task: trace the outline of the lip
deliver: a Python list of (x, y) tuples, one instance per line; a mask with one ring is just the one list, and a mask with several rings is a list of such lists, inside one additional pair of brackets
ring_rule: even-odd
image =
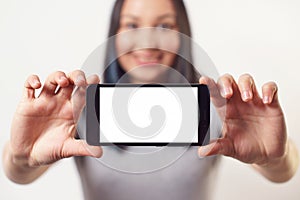
[(156, 56), (150, 56), (152, 57), (140, 55), (135, 55), (134, 57), (135, 59), (135, 63), (136, 61), (137, 65), (156, 65), (161, 63), (162, 59), (162, 55)]

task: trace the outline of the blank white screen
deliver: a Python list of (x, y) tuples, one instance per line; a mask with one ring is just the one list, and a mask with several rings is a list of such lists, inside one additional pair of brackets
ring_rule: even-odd
[[(132, 92), (132, 88), (124, 87), (100, 87), (100, 143), (173, 143), (198, 143), (198, 99), (197, 101), (198, 93), (197, 87), (173, 87), (169, 88), (163, 87), (140, 87), (136, 88), (135, 92)], [(162, 107), (165, 112), (165, 116), (166, 116), (164, 125), (160, 127), (160, 131), (155, 133), (149, 133), (152, 137), (140, 137), (138, 132), (132, 132), (129, 130), (124, 130), (116, 121), (116, 117), (113, 115), (117, 115), (121, 112), (115, 109), (113, 113), (113, 98), (114, 94), (118, 90), (122, 90), (126, 92), (131, 92), (131, 96), (129, 100), (127, 99), (128, 114), (131, 121), (137, 126), (143, 128), (149, 126), (151, 123), (150, 111), (153, 106), (158, 105)], [(192, 90), (194, 99), (189, 100), (189, 110), (187, 112), (191, 114), (191, 119), (188, 120), (188, 126), (194, 128), (192, 133), (188, 133), (184, 130), (180, 131), (182, 119), (182, 107), (177, 95), (185, 90)], [(184, 137), (176, 137), (180, 134), (185, 134)]]

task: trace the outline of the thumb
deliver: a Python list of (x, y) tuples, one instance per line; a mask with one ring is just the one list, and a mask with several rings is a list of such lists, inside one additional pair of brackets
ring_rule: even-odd
[(203, 157), (215, 155), (223, 155), (233, 157), (234, 155), (234, 149), (232, 144), (230, 140), (225, 138), (222, 138), (218, 139), (205, 146), (200, 146), (198, 150), (198, 153), (200, 157)]
[(67, 158), (67, 157), (76, 156), (89, 156), (99, 158), (101, 157), (103, 152), (101, 147), (99, 146), (92, 146), (87, 144), (85, 140), (81, 140), (72, 138), (69, 139), (65, 141), (61, 154), (62, 152), (62, 157)]

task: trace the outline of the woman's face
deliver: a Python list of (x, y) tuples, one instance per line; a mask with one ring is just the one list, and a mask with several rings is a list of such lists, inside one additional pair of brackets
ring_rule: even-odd
[[(175, 35), (173, 31), (167, 31), (170, 30), (178, 31), (175, 9), (171, 0), (125, 0), (120, 15), (120, 26), (117, 33), (124, 33), (122, 34), (118, 34), (116, 38), (116, 46), (117, 54), (121, 55), (118, 59), (119, 62), (124, 71), (128, 72), (135, 68), (138, 68), (142, 66), (148, 68), (157, 64), (167, 66), (172, 66), (175, 60), (176, 54), (171, 52), (177, 52), (179, 48), (179, 38), (177, 34)], [(162, 70), (152, 70), (151, 73), (143, 73), (143, 76), (152, 76), (145, 79), (153, 79), (160, 74)], [(154, 29), (150, 29), (148, 28), (154, 27)], [(141, 30), (140, 28), (147, 28)]]

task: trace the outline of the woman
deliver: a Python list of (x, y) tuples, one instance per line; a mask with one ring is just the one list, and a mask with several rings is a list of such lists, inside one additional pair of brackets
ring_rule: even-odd
[[(12, 181), (24, 184), (32, 182), (47, 170), (51, 164), (63, 158), (76, 156), (76, 162), (79, 170), (86, 199), (209, 199), (209, 184), (212, 180), (210, 176), (216, 165), (217, 156), (199, 160), (194, 149), (189, 150), (184, 156), (171, 166), (153, 173), (136, 175), (123, 173), (115, 171), (98, 164), (95, 159), (85, 156), (101, 157), (103, 148), (90, 146), (83, 140), (75, 139), (76, 127), (73, 117), (72, 105), (70, 100), (74, 85), (79, 86), (99, 82), (98, 76), (93, 76), (86, 80), (84, 73), (80, 71), (74, 71), (67, 75), (62, 72), (55, 72), (48, 77), (43, 86), (36, 75), (30, 76), (25, 83), (24, 95), (17, 109), (12, 123), (11, 134), (11, 139), (6, 145), (3, 156), (5, 172)], [(207, 84), (210, 89), (212, 101), (221, 117), (225, 119), (222, 128), (222, 137), (207, 146), (199, 147), (198, 152), (200, 156), (224, 155), (232, 157), (249, 164), (269, 180), (276, 182), (283, 182), (289, 180), (294, 174), (298, 166), (298, 156), (296, 148), (287, 136), (283, 112), (278, 101), (276, 84), (272, 82), (266, 83), (262, 88), (262, 99), (258, 94), (253, 78), (249, 75), (242, 75), (237, 82), (230, 75), (226, 74), (215, 83), (212, 79), (205, 77), (199, 79), (200, 83)], [(166, 28), (181, 32), (190, 36), (190, 32), (185, 9), (182, 1), (170, 0), (117, 0), (113, 12), (110, 32), (110, 36), (119, 33), (137, 28), (152, 27), (159, 27)], [(180, 71), (188, 81), (195, 82), (196, 74), (191, 65), (177, 64), (182, 61), (173, 53), (152, 49), (130, 52), (122, 56), (106, 70), (105, 77), (105, 82), (117, 82), (122, 75), (140, 64), (155, 63), (173, 67)], [(42, 87), (41, 93), (37, 99), (34, 95), (36, 89)], [(223, 99), (227, 99), (226, 105), (222, 105)], [(118, 52), (118, 43), (116, 39), (116, 52)], [(129, 80), (134, 83), (139, 80)], [(61, 88), (56, 91), (57, 87)]]

